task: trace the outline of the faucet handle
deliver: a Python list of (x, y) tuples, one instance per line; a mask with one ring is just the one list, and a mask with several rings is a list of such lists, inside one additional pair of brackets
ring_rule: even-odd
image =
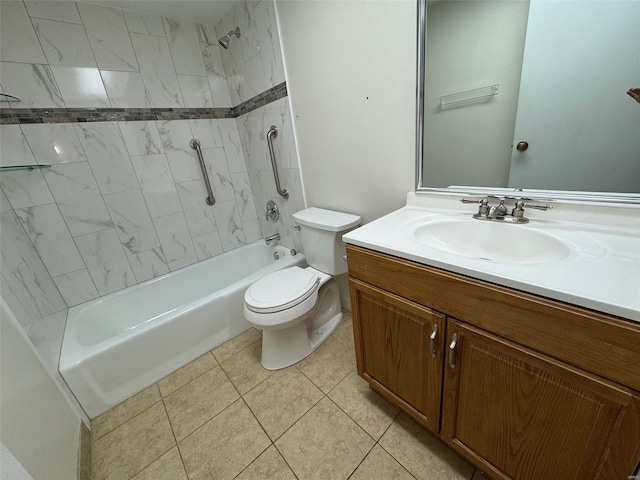
[(524, 200), (526, 199), (519, 199), (515, 204), (515, 209), (513, 210), (518, 210), (518, 211), (522, 210), (526, 207), (527, 208), (531, 208), (544, 211), (552, 209), (554, 207), (550, 204), (536, 204), (526, 203)]
[(476, 203), (480, 204), (477, 214), (474, 214), (474, 218), (479, 218), (484, 217), (488, 215), (490, 209), (488, 204), (489, 200), (486, 196), (482, 198), (474, 199), (463, 198), (461, 201), (463, 203)]
[(545, 211), (553, 208), (553, 206), (549, 204), (532, 204), (526, 203), (521, 199), (516, 202), (511, 214), (513, 218), (516, 223), (528, 223), (529, 219), (524, 216), (524, 208), (531, 208)]
[(469, 204), (470, 203), (477, 204), (488, 203), (488, 199), (487, 197), (484, 197), (480, 198), (464, 198), (460, 199), (461, 203)]
[(546, 211), (547, 210), (553, 209), (553, 206), (550, 204), (534, 204), (524, 203), (523, 201), (523, 207)]

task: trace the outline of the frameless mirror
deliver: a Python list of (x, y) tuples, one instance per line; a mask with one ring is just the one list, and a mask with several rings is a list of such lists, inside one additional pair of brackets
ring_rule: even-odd
[(423, 87), (419, 95), (418, 140), (418, 190), (462, 186), (465, 191), (473, 192), (469, 187), (522, 188), (529, 194), (542, 190), (545, 196), (640, 202), (640, 104), (626, 91), (640, 85), (640, 3), (636, 0), (530, 0), (419, 0), (419, 85)]

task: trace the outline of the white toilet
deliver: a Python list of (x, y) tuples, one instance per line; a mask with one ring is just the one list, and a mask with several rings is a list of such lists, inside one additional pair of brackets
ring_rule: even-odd
[(248, 322), (263, 332), (262, 351), (262, 365), (268, 370), (276, 370), (295, 364), (310, 354), (335, 330), (342, 318), (340, 299), (338, 287), (332, 276), (347, 272), (345, 246), (341, 238), (343, 234), (358, 226), (361, 220), (359, 216), (317, 208), (309, 208), (293, 214), (293, 218), (300, 228), (303, 246), (309, 267), (305, 268), (294, 266), (268, 274), (251, 285), (245, 293), (244, 314)]

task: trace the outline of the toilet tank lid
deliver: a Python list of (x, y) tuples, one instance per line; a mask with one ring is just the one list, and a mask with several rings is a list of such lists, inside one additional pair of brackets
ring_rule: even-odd
[(311, 207), (295, 213), (294, 212), (293, 217), (298, 224), (325, 230), (337, 232), (350, 229), (359, 225), (361, 221), (361, 217), (356, 215), (324, 209)]

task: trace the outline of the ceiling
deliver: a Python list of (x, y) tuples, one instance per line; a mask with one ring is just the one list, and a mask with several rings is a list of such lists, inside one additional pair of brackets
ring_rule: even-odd
[(234, 0), (125, 0), (80, 0), (81, 2), (92, 3), (133, 11), (187, 20), (204, 24), (215, 24), (227, 13), (234, 3)]

